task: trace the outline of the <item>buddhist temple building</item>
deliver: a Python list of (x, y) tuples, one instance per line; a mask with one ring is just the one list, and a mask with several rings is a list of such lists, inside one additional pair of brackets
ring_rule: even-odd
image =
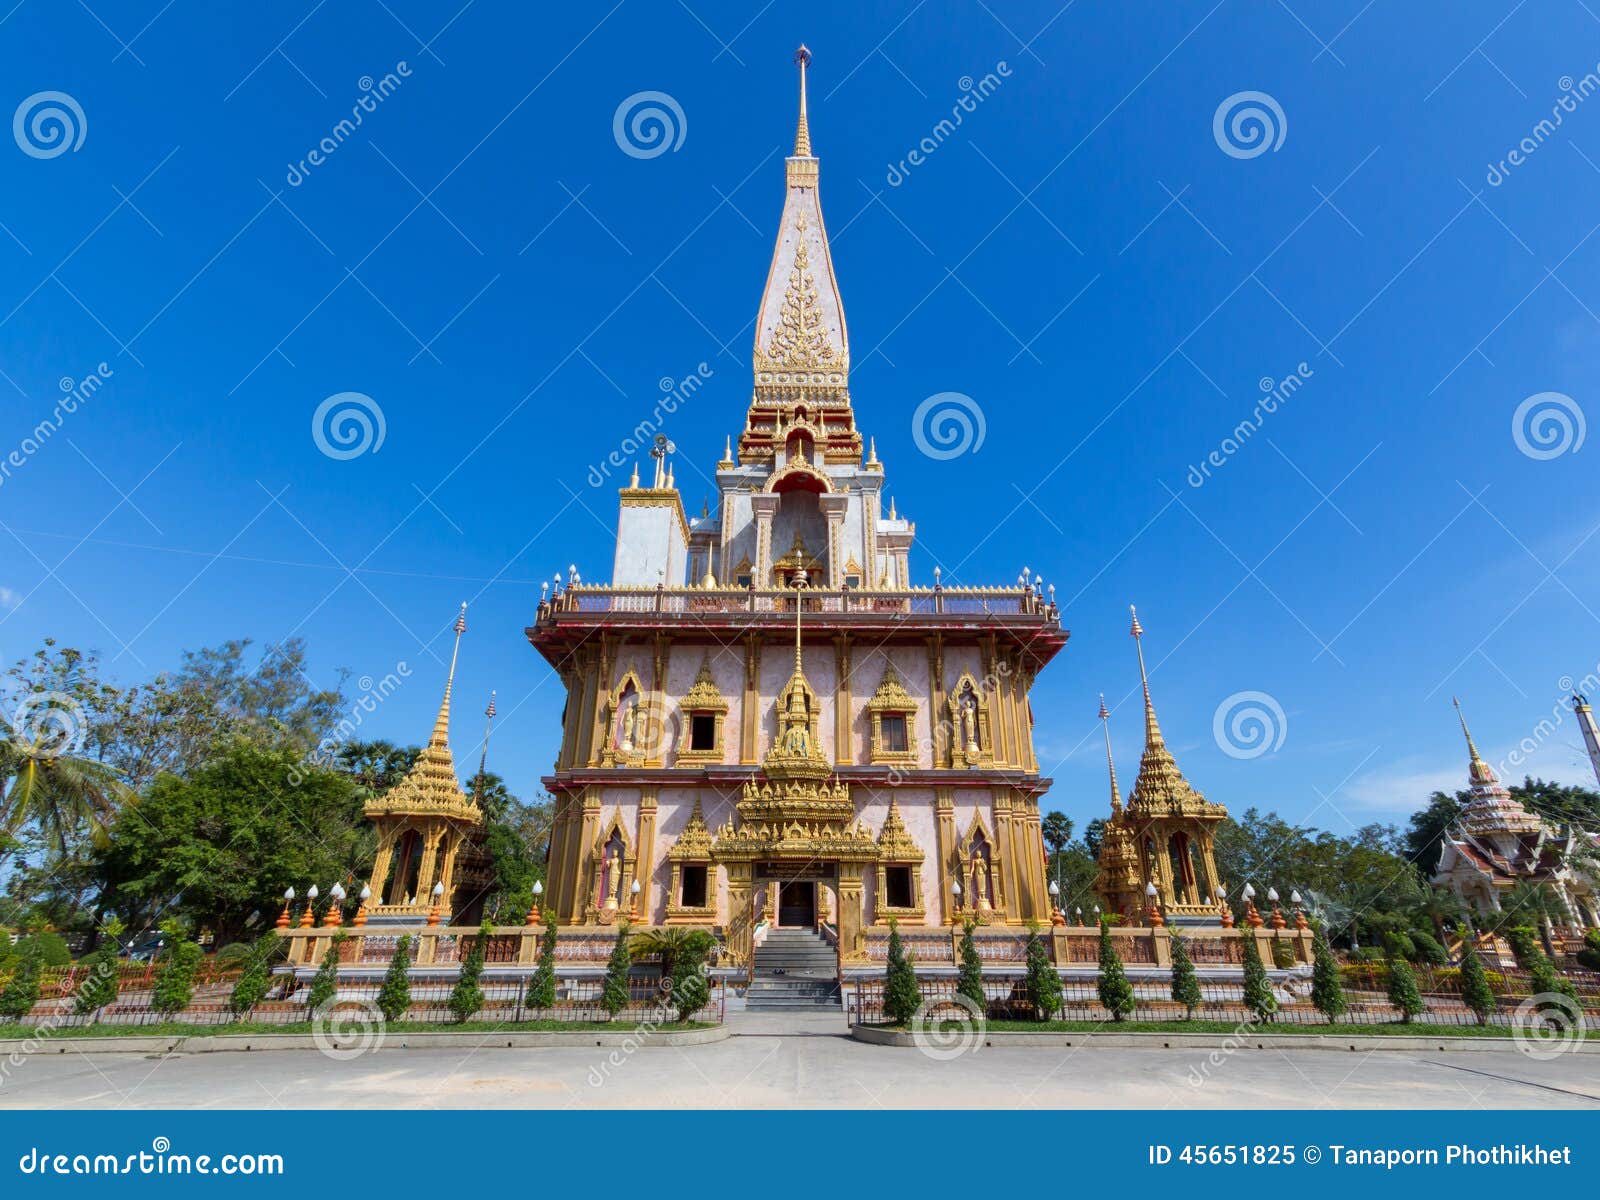
[[(1136, 645), (1144, 700), (1145, 744), (1137, 778), (1124, 806), (1118, 793), (1108, 729), (1106, 743), (1111, 782), (1111, 816), (1106, 822), (1100, 850), (1096, 889), (1106, 910), (1129, 920), (1158, 918), (1176, 924), (1216, 923), (1224, 906), (1214, 855), (1216, 827), (1228, 816), (1224, 806), (1209, 802), (1185, 780), (1165, 742), (1153, 704), (1142, 652), (1143, 630), (1134, 611), (1130, 630)], [(1102, 697), (1100, 717), (1104, 723), (1109, 716)]]
[(770, 268), (756, 310), (752, 392), (742, 428), (715, 466), (716, 499), (699, 518), (688, 518), (663, 436), (644, 487), (638, 471), (621, 491), (610, 582), (570, 579), (543, 600), (526, 637), (558, 674), (568, 693), (559, 752), (545, 784), (557, 802), (544, 901), (564, 926), (694, 925), (719, 931), (729, 960), (746, 963), (765, 928), (803, 930), (837, 945), (841, 962), (861, 961), (873, 926), (948, 927), (971, 915), (1000, 926), (1051, 922), (1039, 804), (1050, 782), (1039, 775), (1029, 688), (1067, 641), (1055, 604), (1029, 576), (1002, 588), (913, 583), (914, 524), (885, 502), (886, 467), (856, 427), (844, 306), (824, 221), (804, 93), (810, 53), (800, 50), (799, 119)]
[(429, 740), (402, 782), (366, 802), (365, 813), (378, 831), (378, 848), (369, 884), (373, 896), (365, 911), (373, 923), (414, 923), (418, 918), (475, 923), (489, 879), (489, 863), (483, 846), (484, 816), (475, 799), (464, 793), (457, 778), (449, 738), (451, 694), (466, 612), (464, 602), (454, 628), (455, 640), (441, 704)]
[(1585, 833), (1552, 827), (1514, 797), (1479, 753), (1458, 702), (1454, 702), (1469, 752), (1469, 799), (1443, 838), (1439, 863), (1431, 881), (1433, 886), (1448, 889), (1480, 915), (1491, 918), (1502, 909), (1502, 895), (1522, 883), (1545, 885), (1559, 897), (1573, 921), (1590, 927), (1600, 923), (1594, 880), (1577, 859)]

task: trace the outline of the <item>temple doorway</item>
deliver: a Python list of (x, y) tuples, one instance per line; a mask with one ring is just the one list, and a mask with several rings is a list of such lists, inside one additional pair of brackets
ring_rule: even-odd
[(817, 913), (816, 883), (808, 881), (796, 882), (785, 882), (780, 885), (778, 905), (778, 926), (783, 927), (815, 928)]

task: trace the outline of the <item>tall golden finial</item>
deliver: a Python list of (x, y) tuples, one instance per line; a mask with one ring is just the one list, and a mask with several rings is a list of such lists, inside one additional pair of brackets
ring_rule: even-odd
[(1103, 693), (1100, 696), (1099, 716), (1102, 722), (1107, 755), (1110, 784), (1112, 810), (1114, 815), (1121, 812), (1122, 805), (1115, 770), (1108, 724), (1109, 714)]
[(461, 637), (466, 628), (466, 618), (467, 602), (462, 602), (459, 615), (454, 625), (455, 640), (446, 683), (441, 704), (430, 740), (431, 745), (446, 746), (448, 742), (448, 733), (450, 702)]
[(1147, 746), (1164, 744), (1157, 720), (1149, 688), (1146, 668), (1142, 653), (1142, 638), (1143, 630), (1138, 620), (1135, 606), (1130, 604), (1131, 624), (1131, 636), (1135, 639), (1145, 704)]
[(805, 584), (805, 572), (803, 568), (796, 573), (796, 616), (795, 639), (795, 673), (803, 676), (801, 636), (802, 590)]
[(812, 57), (808, 48), (802, 44), (794, 53), (794, 60), (799, 69), (800, 96), (798, 121), (794, 153), (794, 157), (812, 157), (807, 114), (806, 69)]
[(1475, 784), (1498, 784), (1499, 780), (1493, 771), (1482, 759), (1476, 747), (1458, 698), (1452, 697), (1469, 751), (1469, 774), (1471, 782)]
[(485, 774), (487, 750), (492, 730), (492, 723), (496, 713), (496, 691), (491, 689), (491, 697), (485, 711), (486, 723), (477, 779), (479, 796), (481, 800), (481, 791)]

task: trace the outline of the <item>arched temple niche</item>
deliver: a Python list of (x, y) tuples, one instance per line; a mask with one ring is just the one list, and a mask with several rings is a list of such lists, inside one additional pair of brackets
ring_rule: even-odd
[(636, 765), (644, 760), (650, 730), (647, 722), (648, 710), (646, 693), (636, 672), (629, 668), (609, 694), (605, 712), (606, 741), (602, 754), (602, 765)]
[(590, 884), (588, 894), (588, 918), (607, 924), (636, 918), (640, 900), (633, 895), (632, 886), (637, 876), (637, 857), (634, 844), (619, 807), (608, 822), (600, 824), (600, 832), (593, 848)]
[(958, 842), (954, 861), (951, 865), (950, 877), (961, 885), (961, 896), (953, 906), (963, 918), (971, 916), (981, 920), (1004, 919), (1006, 904), (1002, 883), (1002, 853), (993, 833), (980, 813), (975, 813), (967, 832)]
[(973, 766), (994, 760), (989, 701), (985, 690), (969, 671), (963, 671), (951, 689), (947, 703), (952, 766)]

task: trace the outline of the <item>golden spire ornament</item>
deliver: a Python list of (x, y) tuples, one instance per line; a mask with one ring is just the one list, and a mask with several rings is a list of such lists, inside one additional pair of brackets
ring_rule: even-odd
[(1114, 762), (1109, 734), (1109, 714), (1103, 693), (1100, 696), (1099, 718), (1102, 722), (1108, 765), (1112, 811), (1115, 816), (1122, 811), (1122, 804), (1115, 772)]
[(794, 60), (799, 69), (799, 112), (794, 153), (794, 157), (812, 157), (807, 114), (806, 69), (813, 55), (803, 43), (794, 53)]

